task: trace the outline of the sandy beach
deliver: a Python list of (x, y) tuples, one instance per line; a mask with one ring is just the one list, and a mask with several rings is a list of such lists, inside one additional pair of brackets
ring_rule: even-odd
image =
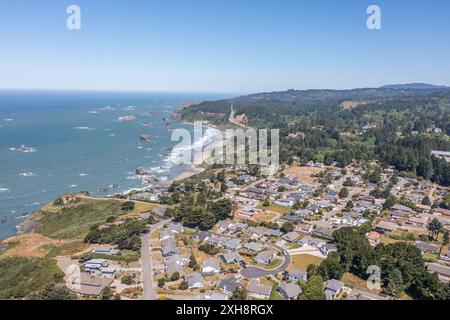
[(180, 181), (186, 179), (202, 172), (206, 170), (193, 164), (190, 165), (187, 165), (185, 166), (185, 170), (174, 178), (173, 181)]

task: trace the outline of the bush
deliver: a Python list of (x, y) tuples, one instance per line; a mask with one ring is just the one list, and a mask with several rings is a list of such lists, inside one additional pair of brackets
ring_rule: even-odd
[(178, 272), (176, 272), (172, 274), (170, 279), (172, 280), (170, 281), (176, 281), (180, 279), (180, 273)]
[(124, 275), (121, 279), (121, 283), (126, 285), (130, 285), (134, 283), (134, 277), (131, 275)]
[(188, 282), (184, 280), (180, 283), (179, 288), (181, 290), (187, 290), (188, 288)]
[(158, 281), (158, 284), (157, 284), (159, 288), (163, 288), (165, 286), (166, 280), (164, 278), (160, 278)]

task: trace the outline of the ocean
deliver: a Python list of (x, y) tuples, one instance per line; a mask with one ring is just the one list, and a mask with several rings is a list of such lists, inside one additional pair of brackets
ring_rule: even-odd
[[(17, 226), (32, 213), (61, 194), (86, 190), (97, 196), (102, 196), (144, 186), (134, 173), (138, 167), (143, 167), (159, 180), (169, 179), (180, 173), (184, 169), (168, 161), (168, 150), (178, 143), (171, 141), (172, 129), (185, 128), (192, 131), (192, 125), (179, 123), (167, 124), (173, 111), (184, 103), (224, 98), (229, 96), (217, 94), (144, 93), (80, 92), (2, 90), (0, 94), (0, 239), (4, 239), (17, 233)], [(139, 138), (145, 134), (151, 139), (147, 142)]]

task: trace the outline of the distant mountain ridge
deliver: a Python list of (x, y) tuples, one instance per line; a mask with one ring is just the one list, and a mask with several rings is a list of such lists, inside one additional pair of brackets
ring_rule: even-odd
[(429, 89), (445, 89), (450, 87), (430, 84), (424, 83), (408, 83), (406, 84), (392, 84), (381, 86), (380, 89)]
[[(232, 105), (237, 115), (245, 114), (249, 119), (256, 120), (262, 112), (270, 112), (277, 111), (273, 115), (274, 119), (284, 114), (309, 113), (317, 114), (318, 109), (321, 112), (340, 112), (344, 102), (353, 104), (360, 101), (359, 105), (366, 103), (393, 100), (399, 101), (407, 99), (428, 101), (429, 97), (450, 98), (450, 87), (429, 85), (430, 84), (415, 84), (389, 85), (378, 88), (362, 88), (343, 90), (321, 89), (299, 90), (291, 89), (283, 91), (264, 92), (240, 96), (234, 98), (203, 102), (191, 105), (181, 111), (180, 117), (187, 121), (193, 121), (200, 118), (215, 124), (223, 124), (228, 123), (228, 118), (222, 115), (229, 114)], [(279, 119), (278, 126), (283, 125), (286, 121)], [(269, 120), (264, 117), (264, 121)]]

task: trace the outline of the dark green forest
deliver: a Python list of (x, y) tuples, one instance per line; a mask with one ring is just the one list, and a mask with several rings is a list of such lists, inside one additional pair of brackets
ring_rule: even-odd
[[(394, 166), (398, 171), (402, 171), (414, 176), (426, 178), (443, 185), (450, 185), (450, 164), (431, 155), (432, 150), (450, 151), (450, 89), (401, 89), (379, 88), (381, 89), (327, 90), (287, 91), (250, 95), (227, 100), (205, 102), (182, 109), (182, 118), (186, 120), (206, 120), (217, 125), (225, 125), (228, 118), (216, 113), (229, 113), (232, 105), (237, 115), (245, 114), (249, 120), (248, 125), (257, 128), (280, 129), (281, 146), (280, 159), (285, 162), (292, 162), (294, 158), (299, 158), (301, 162), (318, 161), (330, 164), (335, 161), (338, 165), (343, 167), (354, 161), (378, 160), (383, 166)], [(292, 139), (289, 134), (299, 132), (305, 134)]]

